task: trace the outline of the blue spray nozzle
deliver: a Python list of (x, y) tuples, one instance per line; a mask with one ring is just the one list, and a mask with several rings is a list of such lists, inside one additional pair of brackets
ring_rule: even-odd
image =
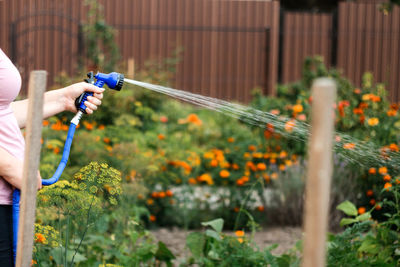
[(124, 79), (124, 75), (116, 72), (112, 72), (108, 74), (106, 74), (98, 72), (95, 76), (95, 79), (103, 81), (110, 89), (112, 89), (120, 91), (123, 85)]
[[(88, 83), (89, 83), (93, 84), (98, 87), (103, 87), (105, 83), (110, 89), (112, 89), (120, 91), (123, 85), (124, 81), (124, 75), (116, 72), (114, 72), (107, 74), (98, 72), (95, 76), (92, 71), (87, 74), (88, 78), (84, 80)], [(92, 96), (94, 92), (85, 92), (75, 100), (75, 105), (77, 109), (78, 110), (84, 112), (82, 113), (86, 113), (86, 106), (84, 103), (87, 99), (88, 96)]]

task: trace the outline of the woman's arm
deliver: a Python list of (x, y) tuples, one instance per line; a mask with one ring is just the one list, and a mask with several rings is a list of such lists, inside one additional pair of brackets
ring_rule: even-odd
[[(7, 182), (13, 186), (18, 189), (21, 189), (22, 184), (23, 168), (23, 162), (19, 160), (13, 156), (4, 149), (0, 147), (0, 176), (2, 176)], [(42, 187), (40, 175), (38, 171), (38, 190)]]
[[(77, 112), (76, 108), (74, 103), (76, 98), (80, 96), (83, 92), (87, 91), (94, 92), (94, 97), (89, 96), (88, 101), (84, 102), (87, 107), (86, 112), (91, 115), (95, 109), (96, 110), (98, 105), (100, 105), (103, 94), (104, 88), (100, 88), (88, 83), (82, 82), (71, 85), (61, 89), (49, 91), (44, 94), (43, 118), (47, 118), (57, 114), (61, 112), (66, 111)], [(18, 124), (20, 128), (24, 128), (26, 125), (28, 105), (28, 99), (17, 101), (11, 103), (11, 107), (17, 119)]]

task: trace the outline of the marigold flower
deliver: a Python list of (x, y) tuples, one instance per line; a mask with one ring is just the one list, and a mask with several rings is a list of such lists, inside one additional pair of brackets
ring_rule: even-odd
[(389, 190), (392, 186), (392, 184), (388, 182), (386, 184), (385, 182), (384, 188), (387, 190), (385, 191), (389, 191)]
[(249, 145), (248, 148), (249, 151), (256, 151), (256, 146), (254, 145)]
[(294, 113), (301, 113), (303, 110), (303, 106), (301, 104), (297, 104), (292, 107)]
[(61, 150), (57, 147), (55, 147), (53, 151), (55, 153), (53, 154), (58, 154), (60, 151)]
[(192, 184), (197, 184), (197, 183), (196, 179), (192, 178), (189, 178), (188, 183), (194, 185)]
[(277, 109), (274, 109), (270, 110), (270, 113), (274, 115), (279, 115), (280, 113), (281, 112)]
[(165, 192), (168, 197), (172, 197), (173, 196), (173, 192), (170, 190), (168, 190)]
[(229, 171), (225, 170), (221, 170), (219, 174), (222, 178), (226, 178), (230, 176), (230, 175)]
[(240, 208), (238, 207), (234, 207), (233, 211), (234, 209), (234, 212), (237, 212), (235, 213), (239, 212)]
[(237, 239), (239, 243), (243, 243), (244, 242), (243, 238), (237, 238)]
[(259, 171), (263, 171), (267, 169), (267, 167), (265, 163), (259, 163), (257, 164), (257, 168)]
[(166, 193), (164, 192), (159, 192), (159, 198), (165, 198), (166, 197)]
[(392, 151), (397, 152), (399, 152), (399, 147), (397, 146), (398, 145), (393, 143), (389, 145), (389, 149)]
[(206, 173), (207, 174), (203, 174), (199, 176), (197, 180), (201, 182), (205, 182), (209, 185), (213, 185), (214, 183), (214, 182), (210, 174)]
[(364, 207), (359, 207), (358, 210), (358, 214), (360, 214), (360, 215), (365, 213), (366, 212), (366, 208)]
[(281, 151), (279, 155), (280, 156), (278, 157), (282, 159), (287, 157), (288, 155), (289, 154), (285, 151)]
[(157, 192), (152, 192), (151, 195), (152, 198), (158, 198), (159, 197), (159, 193)]
[(361, 89), (357, 88), (355, 88), (353, 92), (356, 94), (361, 94)]
[(230, 137), (226, 140), (230, 143), (232, 143), (236, 140), (232, 137)]
[(160, 118), (160, 122), (164, 123), (168, 122), (168, 118), (165, 116), (161, 116)]
[(278, 174), (276, 173), (272, 173), (271, 176), (272, 179), (277, 179), (278, 178)]
[(291, 121), (287, 121), (285, 124), (285, 130), (288, 132), (292, 132), (295, 125), (295, 121), (293, 120), (289, 120)]
[(379, 96), (373, 95), (372, 94), (370, 98), (372, 102), (380, 102), (381, 101), (381, 97)]
[(367, 125), (374, 126), (375, 126), (379, 124), (379, 119), (375, 117), (371, 118), (369, 118), (367, 122), (369, 124)]
[(103, 141), (108, 144), (109, 143), (111, 142), (111, 139), (107, 137), (105, 137), (104, 136)]
[(243, 181), (245, 180), (239, 179), (236, 181), (236, 184), (239, 186), (243, 186), (245, 182)]
[(202, 125), (202, 121), (200, 120), (196, 114), (189, 114), (187, 118), (187, 121), (194, 124), (199, 126)]
[(343, 145), (343, 148), (346, 149), (351, 150), (355, 148), (355, 144), (353, 143), (347, 143)]
[(236, 230), (238, 231), (235, 231), (235, 235), (238, 237), (243, 237), (245, 235), (244, 231), (240, 230)]
[(239, 165), (235, 163), (234, 162), (231, 166), (234, 170), (238, 170), (239, 169)]
[(369, 189), (371, 190), (367, 190), (366, 195), (370, 197), (373, 196), (374, 192), (373, 194), (373, 190)]
[(35, 242), (37, 243), (41, 243), (43, 244), (46, 240), (45, 236), (44, 235), (40, 233), (36, 233), (35, 236)]
[(213, 167), (217, 167), (218, 165), (218, 161), (216, 159), (212, 159), (210, 163), (210, 166)]
[(370, 173), (368, 174), (376, 174), (376, 168), (370, 168), (368, 172)]
[(297, 116), (297, 120), (302, 121), (306, 121), (307, 118), (305, 114), (300, 114)]
[(241, 179), (242, 180), (245, 182), (248, 182), (249, 181), (249, 177), (247, 176), (242, 176)]
[(258, 159), (263, 157), (263, 154), (260, 152), (255, 152), (252, 154), (253, 158), (258, 158)]
[(397, 111), (393, 109), (389, 109), (387, 112), (387, 114), (389, 117), (393, 117), (397, 115)]
[(166, 137), (162, 134), (159, 134), (158, 137), (159, 140), (164, 140), (165, 138)]
[(382, 208), (383, 207), (379, 204), (376, 204), (375, 207), (376, 210), (381, 210)]
[(150, 198), (151, 199), (147, 199), (146, 203), (148, 204), (146, 205), (153, 205), (154, 204), (154, 200)]
[(391, 176), (387, 174), (385, 176), (384, 174), (383, 180), (387, 182), (389, 182), (391, 180)]
[(378, 171), (380, 174), (387, 174), (387, 171), (388, 173), (387, 167), (380, 167)]
[(43, 120), (42, 125), (44, 126), (48, 126), (49, 125), (49, 121), (47, 120)]
[(275, 164), (276, 163), (276, 159), (275, 158), (271, 158), (270, 161), (271, 164)]
[(151, 222), (155, 222), (156, 220), (156, 216), (154, 215), (150, 215), (149, 219)]
[(105, 126), (103, 125), (99, 125), (98, 129), (100, 130), (104, 130), (105, 128)]
[(371, 199), (369, 202), (371, 206), (374, 206), (376, 204), (376, 200), (375, 199)]
[(353, 111), (354, 114), (361, 115), (364, 113), (363, 109), (359, 108), (354, 108)]
[(37, 261), (32, 259), (31, 262), (31, 266), (33, 266), (37, 264)]
[(265, 210), (264, 206), (258, 206), (257, 209), (258, 211), (263, 212)]

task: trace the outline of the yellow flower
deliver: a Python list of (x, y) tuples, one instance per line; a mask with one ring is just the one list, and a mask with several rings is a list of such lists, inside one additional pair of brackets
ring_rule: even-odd
[(303, 111), (303, 106), (301, 104), (297, 104), (293, 106), (293, 112), (295, 113), (299, 113)]
[(379, 124), (379, 119), (375, 117), (371, 118), (369, 118), (367, 122), (369, 124), (367, 125), (374, 126), (375, 126)]

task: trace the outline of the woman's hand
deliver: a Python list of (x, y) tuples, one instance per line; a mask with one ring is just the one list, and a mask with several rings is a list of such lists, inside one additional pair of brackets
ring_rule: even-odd
[(85, 101), (86, 111), (88, 114), (92, 114), (95, 109), (96, 111), (97, 106), (101, 105), (101, 100), (103, 97), (104, 88), (100, 88), (89, 83), (81, 82), (82, 83), (77, 83), (69, 86), (62, 89), (63, 90), (65, 109), (72, 112), (77, 112), (75, 105), (75, 99), (79, 96), (86, 91), (95, 93), (93, 96), (88, 96), (87, 101)]

